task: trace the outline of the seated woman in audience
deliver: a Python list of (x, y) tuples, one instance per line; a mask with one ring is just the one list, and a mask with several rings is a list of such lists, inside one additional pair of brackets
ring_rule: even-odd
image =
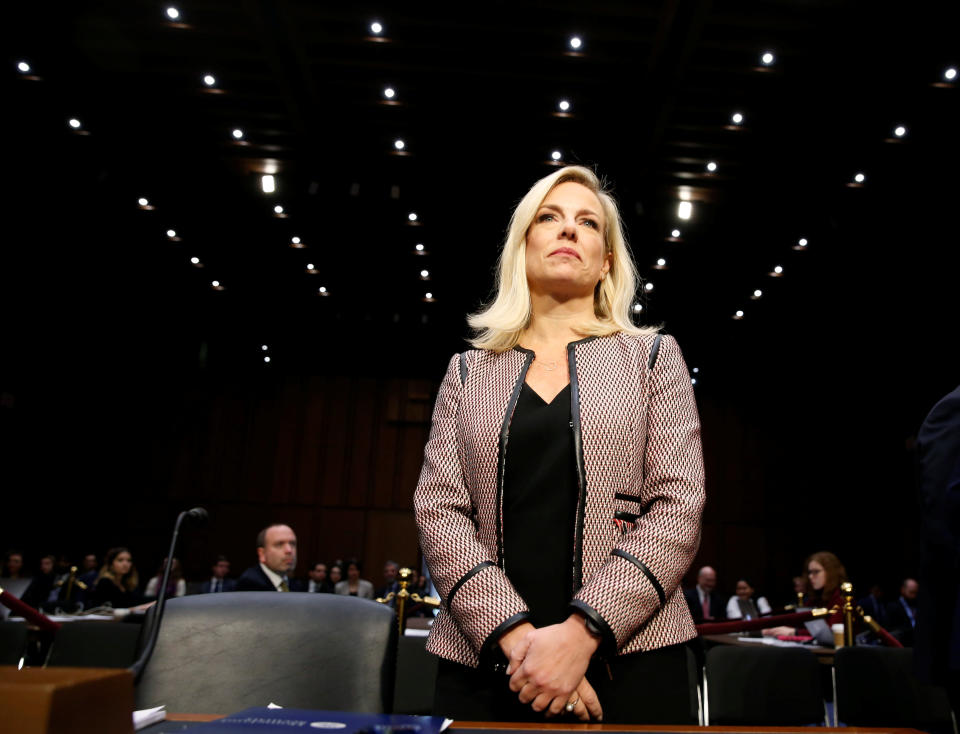
[(743, 619), (755, 619), (761, 616), (769, 616), (772, 612), (772, 608), (764, 596), (756, 597), (754, 588), (747, 579), (742, 578), (737, 581), (735, 595), (728, 600), (726, 614), (728, 620)]
[(809, 590), (806, 602), (806, 606), (831, 608), (837, 607), (838, 611), (827, 618), (829, 624), (839, 623), (843, 622), (842, 608), (843, 604), (843, 597), (839, 586), (848, 580), (845, 568), (836, 555), (826, 551), (820, 551), (809, 556), (804, 564), (809, 586)]
[(339, 561), (335, 561), (329, 566), (328, 575), (328, 579), (329, 583), (335, 590), (337, 585), (343, 580), (343, 567)]
[[(826, 550), (811, 554), (806, 560), (804, 566), (808, 583), (808, 594), (804, 601), (807, 607), (837, 608), (834, 613), (825, 618), (828, 625), (843, 623), (843, 598), (840, 588), (841, 584), (848, 580), (845, 568), (836, 555)], [(776, 627), (763, 630), (765, 636), (797, 634), (797, 630), (787, 627)]]
[(370, 599), (374, 599), (374, 590), (372, 582), (360, 578), (360, 562), (352, 558), (346, 565), (346, 579), (336, 584), (335, 591), (338, 594), (355, 596)]
[(114, 608), (130, 608), (139, 604), (142, 600), (138, 589), (139, 583), (137, 571), (132, 562), (132, 556), (128, 549), (121, 547), (110, 549), (105, 557), (104, 564), (98, 575), (92, 598), (94, 606), (109, 604)]
[[(186, 584), (183, 578), (180, 564), (178, 559), (174, 558), (167, 586), (167, 598), (175, 597), (183, 597), (186, 593)], [(149, 580), (145, 591), (144, 596), (149, 599), (157, 598), (159, 594), (159, 586), (168, 560), (165, 558), (159, 568), (156, 575)]]

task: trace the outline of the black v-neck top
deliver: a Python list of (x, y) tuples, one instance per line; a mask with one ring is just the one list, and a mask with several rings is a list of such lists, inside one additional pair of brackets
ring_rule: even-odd
[(569, 384), (548, 404), (524, 382), (509, 427), (504, 476), (503, 509), (503, 556), (505, 573), (531, 610), (531, 622), (537, 627), (561, 622), (569, 616), (568, 605), (572, 597), (573, 552), (578, 488), (571, 417), (571, 404)]

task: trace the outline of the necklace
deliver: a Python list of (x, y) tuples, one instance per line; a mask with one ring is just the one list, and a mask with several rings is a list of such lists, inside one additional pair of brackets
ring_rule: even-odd
[(540, 362), (540, 366), (544, 369), (548, 371), (555, 371), (558, 367), (558, 361), (556, 360), (548, 362), (544, 362), (538, 359), (537, 361)]

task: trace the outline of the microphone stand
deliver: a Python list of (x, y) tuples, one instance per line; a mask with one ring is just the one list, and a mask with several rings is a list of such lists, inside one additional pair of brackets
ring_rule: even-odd
[(129, 669), (134, 674), (134, 684), (138, 683), (155, 647), (165, 606), (167, 594), (167, 586), (173, 561), (176, 543), (180, 527), (184, 519), (188, 517), (200, 521), (207, 520), (208, 514), (203, 507), (197, 507), (188, 511), (184, 511), (179, 514), (176, 521), (162, 578), (155, 608), (153, 623), (150, 628), (147, 642), (140, 656)]

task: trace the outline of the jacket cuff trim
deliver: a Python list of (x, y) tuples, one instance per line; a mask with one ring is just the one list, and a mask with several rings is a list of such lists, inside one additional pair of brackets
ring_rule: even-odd
[(613, 631), (600, 614), (593, 608), (579, 599), (573, 599), (570, 603), (571, 608), (588, 619), (601, 632), (601, 641), (597, 654), (602, 657), (612, 657), (616, 655), (617, 651), (617, 644), (616, 637)]
[(481, 664), (496, 673), (506, 673), (508, 662), (498, 644), (499, 638), (511, 628), (529, 619), (530, 614), (527, 610), (513, 615), (500, 624), (489, 634), (480, 651)]
[(666, 605), (666, 596), (663, 587), (651, 571), (637, 558), (631, 554), (620, 549), (614, 549), (611, 555), (619, 556), (629, 561), (639, 568), (645, 575), (655, 590), (659, 598), (660, 608)]
[(451, 607), (453, 599), (458, 590), (469, 580), (483, 569), (487, 567), (495, 565), (493, 561), (487, 560), (477, 565), (466, 573), (454, 584), (449, 593), (446, 600), (447, 609)]

